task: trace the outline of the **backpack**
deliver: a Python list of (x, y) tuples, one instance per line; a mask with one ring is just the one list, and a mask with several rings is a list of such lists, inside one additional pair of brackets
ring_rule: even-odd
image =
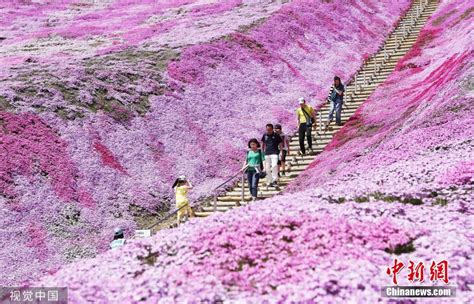
[(337, 94), (335, 89), (333, 85), (330, 95), (330, 100), (334, 102), (336, 100)]
[(342, 100), (343, 100), (343, 96), (340, 96), (338, 97), (336, 90), (341, 90), (343, 92), (345, 91), (344, 87), (342, 84), (337, 88), (333, 86), (331, 87), (330, 100), (334, 102), (339, 98)]

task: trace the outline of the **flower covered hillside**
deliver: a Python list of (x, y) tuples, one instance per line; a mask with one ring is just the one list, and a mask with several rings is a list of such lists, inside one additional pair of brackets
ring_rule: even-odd
[[(431, 192), (452, 187), (469, 188), (473, 182), (472, 165), (474, 154), (473, 144), (474, 132), (472, 115), (474, 110), (472, 76), (472, 63), (473, 56), (472, 39), (473, 27), (470, 7), (463, 2), (443, 2), (439, 11), (424, 28), (415, 46), (399, 63), (394, 73), (374, 93), (345, 127), (338, 134), (309, 170), (302, 175), (291, 188), (295, 191), (306, 188), (307, 183), (333, 189), (335, 193), (357, 195), (367, 195), (376, 189), (386, 195), (417, 196), (423, 197)], [(351, 181), (353, 188), (347, 187), (347, 181)], [(453, 39), (453, 37), (465, 37), (465, 39)]]
[[(103, 303), (110, 302), (118, 303), (140, 301), (145, 303), (158, 302), (216, 302), (224, 300), (244, 300), (252, 302), (299, 301), (338, 302), (337, 298), (346, 300), (356, 296), (368, 302), (376, 301), (380, 294), (372, 286), (383, 277), (378, 268), (388, 262), (390, 255), (384, 251), (392, 251), (419, 236), (418, 228), (408, 221), (396, 224), (390, 219), (375, 219), (376, 215), (355, 205), (353, 209), (339, 204), (329, 211), (325, 203), (304, 193), (304, 195), (283, 196), (277, 200), (273, 199), (217, 216), (193, 222), (170, 231), (161, 231), (153, 238), (136, 241), (117, 251), (110, 251), (96, 258), (73, 264), (58, 272), (55, 276), (45, 278), (38, 283), (45, 286), (68, 286), (71, 303), (80, 303), (86, 300)], [(291, 204), (296, 200), (301, 204)]]
[[(398, 18), (409, 7), (410, 1), (291, 1), (195, 1), (187, 0), (159, 1), (141, 0), (137, 1), (28, 1), (1, 3), (0, 14), (0, 148), (0, 241), (1, 269), (0, 284), (19, 284), (57, 270), (62, 265), (76, 259), (95, 256), (108, 248), (114, 227), (122, 227), (128, 237), (137, 226), (134, 220), (139, 216), (159, 213), (170, 208), (172, 199), (171, 185), (176, 176), (185, 174), (193, 183), (192, 201), (209, 196), (212, 189), (237, 171), (241, 165), (246, 143), (250, 137), (261, 135), (265, 122), (281, 122), (289, 133), (293, 130), (292, 120), (296, 97), (325, 95), (335, 72), (345, 79), (355, 73), (366, 54), (374, 52), (393, 28)], [(344, 19), (340, 25), (332, 21)]]
[[(226, 212), (190, 222), (170, 231), (163, 231), (148, 239), (133, 241), (116, 252), (108, 252), (83, 263), (74, 263), (39, 281), (43, 286), (69, 286), (72, 302), (79, 303), (88, 300), (103, 302), (251, 302), (384, 303), (393, 301), (380, 295), (382, 286), (393, 285), (394, 276), (389, 271), (396, 259), (405, 264), (396, 281), (403, 286), (449, 286), (457, 289), (455, 298), (424, 299), (423, 303), (473, 303), (474, 262), (471, 256), (474, 251), (473, 162), (473, 93), (472, 7), (465, 1), (441, 1), (435, 14), (423, 30), (415, 48), (402, 59), (395, 72), (374, 93), (306, 172), (291, 187), (287, 193)], [(425, 264), (425, 279), (422, 283), (409, 277), (409, 262)], [(430, 266), (442, 261), (449, 263), (449, 273), (446, 279), (435, 279)]]

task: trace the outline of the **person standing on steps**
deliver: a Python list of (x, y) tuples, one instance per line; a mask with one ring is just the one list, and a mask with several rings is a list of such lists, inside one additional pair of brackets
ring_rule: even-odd
[(258, 194), (258, 186), (260, 178), (265, 176), (264, 166), (265, 156), (264, 152), (262, 152), (260, 148), (260, 144), (256, 138), (252, 138), (248, 143), (249, 150), (246, 154), (246, 159), (243, 167), (241, 170), (246, 172), (247, 176), (248, 184), (250, 193), (252, 197), (252, 201), (256, 201)]
[(278, 160), (280, 152), (282, 148), (282, 140), (280, 136), (274, 132), (273, 124), (270, 123), (266, 125), (266, 132), (262, 138), (262, 149), (265, 154), (265, 167), (268, 172), (266, 176), (266, 187), (274, 187), (278, 190)]
[(114, 236), (113, 240), (110, 245), (112, 251), (124, 245), (125, 243), (124, 233), (122, 229), (117, 227), (114, 231)]
[(300, 152), (298, 153), (301, 155), (305, 155), (306, 153), (304, 139), (306, 133), (307, 140), (308, 144), (310, 153), (313, 153), (312, 146), (312, 133), (311, 135), (312, 126), (315, 121), (315, 112), (313, 108), (309, 105), (307, 105), (305, 100), (302, 96), (299, 100), (299, 107), (296, 111), (299, 137)]
[(287, 135), (282, 132), (282, 127), (280, 124), (276, 124), (275, 127), (275, 133), (279, 135), (282, 139), (282, 147), (278, 163), (279, 169), (279, 176), (283, 176), (286, 175), (286, 156), (290, 153), (289, 140)]
[(177, 225), (179, 226), (183, 217), (187, 218), (189, 217), (193, 217), (194, 215), (193, 211), (189, 204), (189, 201), (187, 195), (189, 190), (193, 188), (192, 184), (189, 182), (185, 176), (181, 176), (177, 179), (176, 179), (172, 187), (174, 190), (176, 197), (176, 208), (178, 209), (177, 214)]
[(338, 76), (334, 76), (334, 83), (331, 88), (330, 95), (328, 101), (332, 104), (329, 112), (328, 121), (326, 124), (326, 128), (330, 123), (333, 119), (334, 113), (335, 111), (336, 117), (336, 123), (338, 126), (342, 126), (341, 117), (341, 113), (343, 105), (343, 98), (345, 90), (344, 86), (341, 81), (341, 80)]

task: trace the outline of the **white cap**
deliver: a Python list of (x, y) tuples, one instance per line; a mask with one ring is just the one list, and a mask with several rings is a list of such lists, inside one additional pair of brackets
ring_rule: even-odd
[(118, 234), (119, 233), (123, 233), (123, 231), (120, 227), (116, 227), (114, 230), (114, 233)]
[(306, 103), (305, 102), (305, 101), (304, 97), (301, 97), (298, 99), (299, 103), (300, 104)]
[(180, 178), (178, 179), (182, 180), (186, 180), (186, 176), (184, 175), (182, 175), (178, 177)]

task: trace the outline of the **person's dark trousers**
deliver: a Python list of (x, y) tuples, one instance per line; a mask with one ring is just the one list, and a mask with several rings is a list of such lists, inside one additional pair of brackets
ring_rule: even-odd
[(258, 190), (259, 176), (256, 171), (248, 171), (247, 174), (248, 185), (250, 190), (251, 196), (253, 197), (257, 197)]
[(307, 126), (306, 123), (302, 123), (299, 127), (299, 141), (300, 149), (303, 154), (305, 154), (305, 148), (304, 139), (306, 133), (306, 135), (307, 141), (310, 149), (312, 149), (312, 137), (311, 132), (312, 128), (311, 126)]

